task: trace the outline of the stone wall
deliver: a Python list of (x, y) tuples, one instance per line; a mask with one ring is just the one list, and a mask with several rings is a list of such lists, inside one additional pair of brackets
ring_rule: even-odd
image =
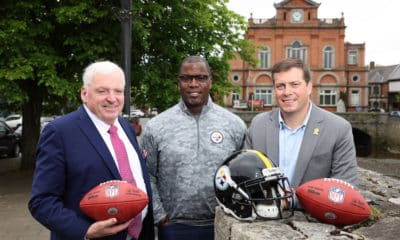
[[(372, 140), (371, 145), (374, 146), (371, 150), (373, 156), (387, 153), (400, 155), (400, 118), (395, 117), (391, 117), (386, 113), (363, 112), (359, 113), (352, 113), (346, 112), (344, 113), (334, 113), (348, 120), (352, 125), (352, 127), (360, 130), (370, 135)], [(253, 117), (260, 112), (254, 111), (240, 111), (234, 110), (233, 112), (243, 119), (247, 125), (249, 125)]]
[(269, 221), (241, 222), (225, 214), (221, 208), (217, 206), (215, 221), (215, 240), (251, 240), (274, 239), (311, 239), (315, 240), (320, 239), (328, 240), (371, 239), (383, 240), (392, 239), (399, 239), (400, 233), (400, 180), (382, 175), (378, 173), (364, 169), (359, 168), (360, 179), (359, 184), (360, 191), (374, 211), (370, 219), (362, 223), (341, 227), (340, 228), (333, 225), (320, 223), (306, 213), (300, 211), (296, 211), (294, 216), (288, 219), (283, 220)]

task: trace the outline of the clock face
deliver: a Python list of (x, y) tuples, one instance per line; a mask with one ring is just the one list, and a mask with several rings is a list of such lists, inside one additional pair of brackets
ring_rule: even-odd
[(291, 21), (294, 22), (303, 22), (303, 11), (301, 10), (292, 10), (291, 15)]

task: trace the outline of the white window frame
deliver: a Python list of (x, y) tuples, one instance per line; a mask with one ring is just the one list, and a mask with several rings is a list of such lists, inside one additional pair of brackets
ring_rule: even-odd
[(232, 107), (234, 105), (234, 101), (236, 100), (240, 100), (240, 94), (239, 93), (231, 92), (231, 101)]
[(286, 57), (298, 58), (302, 60), (305, 63), (307, 63), (307, 47), (303, 46), (300, 41), (295, 40), (290, 46), (286, 48)]
[(259, 51), (259, 67), (262, 69), (268, 69), (270, 66), (270, 49), (266, 46), (265, 45), (264, 49)]
[(323, 51), (323, 68), (328, 69), (333, 69), (334, 67), (334, 56), (335, 56), (334, 52), (334, 48), (331, 46), (326, 46)]
[(354, 50), (349, 50), (348, 53), (348, 64), (350, 65), (354, 65), (358, 64), (358, 51), (353, 49)]
[(336, 106), (338, 98), (338, 92), (336, 88), (321, 88), (319, 92), (319, 104), (322, 106)]
[(357, 106), (361, 105), (361, 90), (359, 89), (350, 89), (350, 105), (353, 106)]
[(260, 88), (257, 88), (255, 89), (254, 100), (264, 100), (264, 106), (272, 106), (273, 102), (273, 88), (271, 87), (264, 87)]

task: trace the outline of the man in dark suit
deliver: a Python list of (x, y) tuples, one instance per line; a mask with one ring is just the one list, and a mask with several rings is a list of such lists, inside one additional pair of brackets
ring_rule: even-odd
[[(96, 238), (121, 240), (132, 239), (154, 239), (154, 234), (151, 191), (148, 172), (137, 142), (135, 134), (128, 122), (119, 116), (123, 108), (125, 79), (122, 69), (114, 63), (107, 61), (92, 63), (85, 70), (83, 76), (83, 86), (81, 90), (81, 97), (83, 104), (78, 110), (58, 119), (54, 120), (45, 127), (38, 142), (36, 165), (33, 181), (32, 194), (29, 204), (29, 209), (34, 218), (50, 230), (52, 240), (71, 239), (75, 240)], [(79, 203), (83, 196), (91, 189), (101, 183), (109, 180), (122, 179), (120, 172), (121, 166), (118, 157), (118, 153), (113, 150), (114, 143), (109, 134), (110, 126), (116, 126), (118, 136), (122, 141), (125, 148), (127, 167), (132, 172), (131, 176), (137, 187), (146, 192), (149, 198), (149, 205), (143, 209), (139, 218), (143, 221), (134, 230), (141, 235), (131, 234), (131, 221), (117, 224), (115, 217), (102, 221), (95, 221), (87, 217), (79, 208)]]
[(355, 147), (350, 123), (341, 117), (320, 108), (312, 103), (310, 97), (312, 89), (312, 84), (308, 67), (299, 59), (289, 58), (276, 63), (272, 69), (272, 76), (275, 99), (278, 108), (268, 112), (259, 114), (253, 119), (246, 135), (245, 148), (255, 149), (266, 154), (272, 162), (285, 173), (294, 188), (310, 180), (321, 178), (337, 178), (355, 185), (357, 184), (357, 167)]

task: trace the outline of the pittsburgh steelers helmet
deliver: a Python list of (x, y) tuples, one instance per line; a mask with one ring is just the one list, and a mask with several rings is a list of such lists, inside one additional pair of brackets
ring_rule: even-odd
[(225, 160), (223, 164), (217, 169), (214, 179), (214, 188), (218, 204), (222, 207), (225, 212), (240, 220), (255, 220), (257, 217), (261, 219), (277, 219), (289, 217), (293, 215), (292, 200), (292, 192), (288, 180), (280, 170), (279, 168), (273, 166), (273, 163), (262, 153), (258, 151), (248, 149), (235, 152)]

